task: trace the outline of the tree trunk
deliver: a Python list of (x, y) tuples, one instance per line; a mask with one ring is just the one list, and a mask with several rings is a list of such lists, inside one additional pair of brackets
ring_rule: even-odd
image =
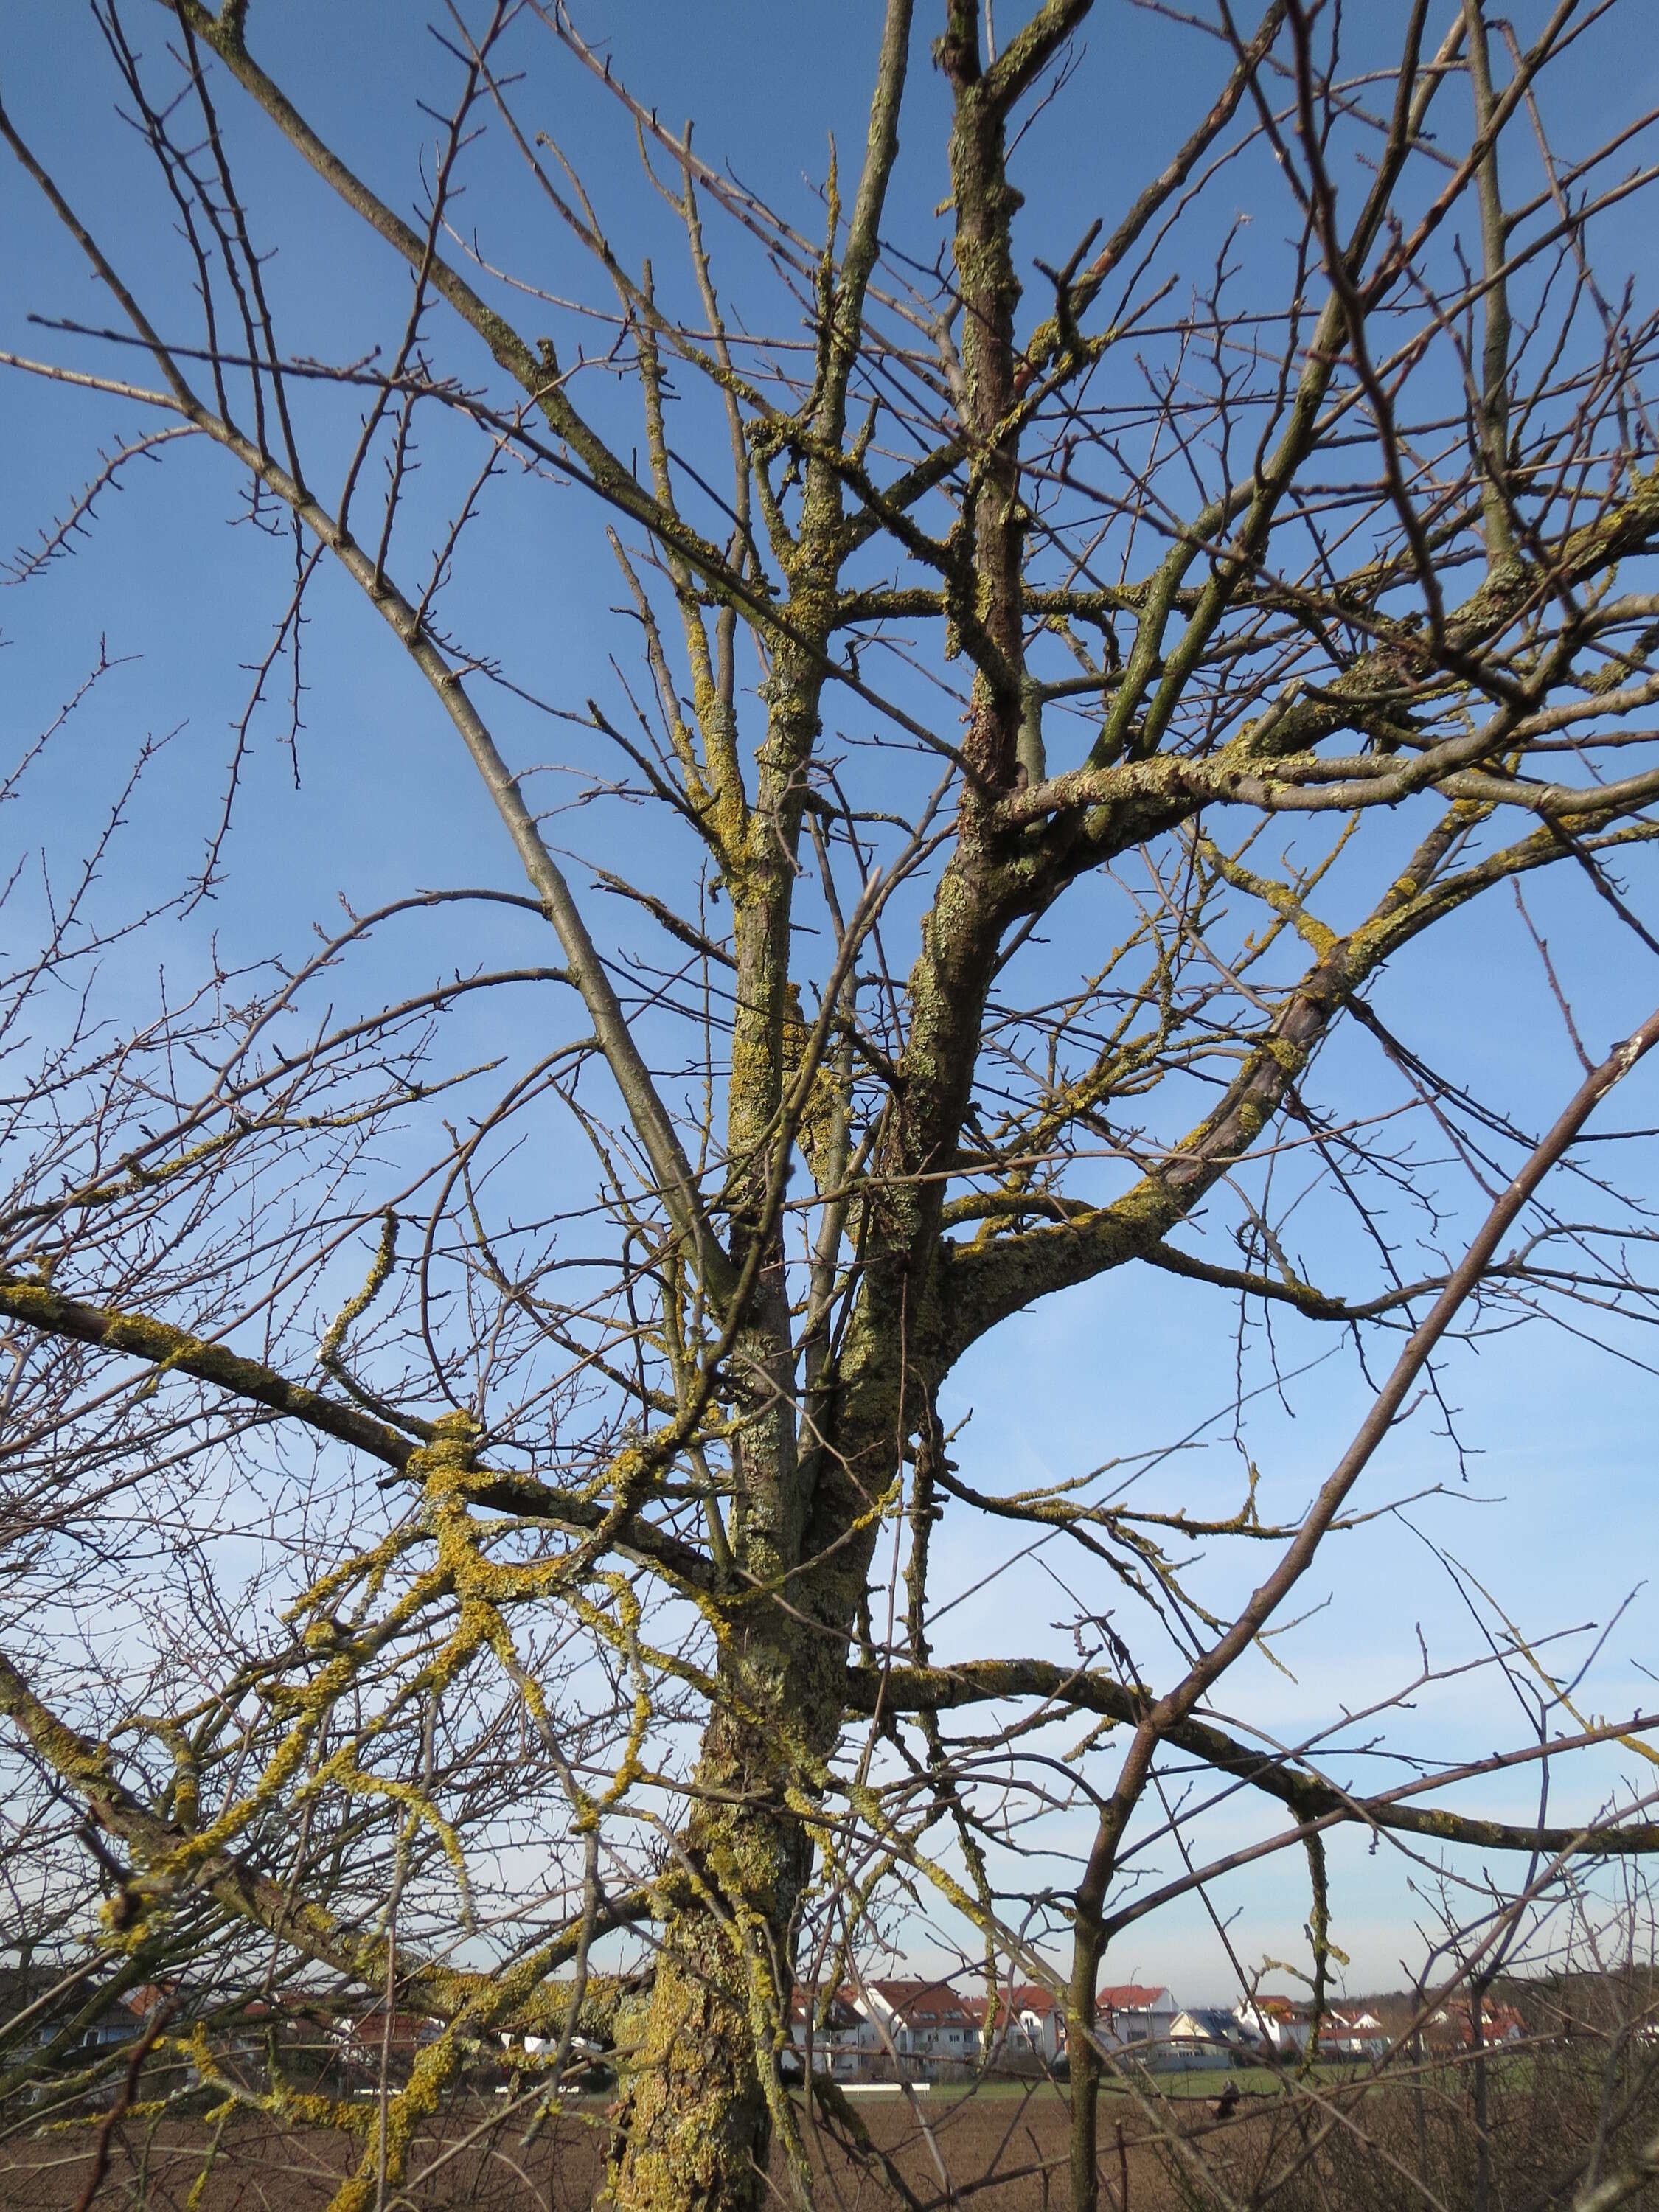
[(765, 2074), (777, 2063), (774, 2051), (761, 2046), (767, 2031), (787, 2035), (795, 1913), (811, 1863), (811, 1843), (804, 1823), (783, 1802), (776, 1740), (736, 1710), (732, 1701), (716, 1711), (707, 1730), (696, 1780), (700, 1796), (680, 1840), (695, 1891), (666, 1925), (651, 1996), (643, 2009), (633, 2049), (622, 2052), (623, 2096), (611, 2154), (610, 2191), (620, 2212), (757, 2212), (766, 2193), (772, 2130)]
[[(704, 1733), (691, 1813), (679, 1839), (696, 1892), (667, 1923), (654, 1983), (632, 2051), (624, 2054), (623, 2103), (612, 2145), (610, 2185), (617, 2212), (757, 2212), (767, 2193), (773, 2129), (767, 2086), (789, 2027), (799, 1906), (811, 1869), (814, 1837), (800, 1797), (833, 1752), (845, 1721), (848, 1642), (876, 1543), (879, 1516), (867, 1512), (895, 1475), (902, 1389), (896, 1375), (878, 1370), (848, 1395), (860, 1404), (851, 1419), (843, 1397), (835, 1448), (811, 1454), (801, 1488), (811, 1497), (815, 1523), (799, 1548), (813, 1565), (790, 1581), (790, 1609), (754, 1602), (736, 1609), (726, 1629), (718, 1701)], [(750, 1517), (743, 1531), (744, 1553), (759, 1553), (772, 1533)], [(805, 1501), (798, 1491), (792, 1529)]]

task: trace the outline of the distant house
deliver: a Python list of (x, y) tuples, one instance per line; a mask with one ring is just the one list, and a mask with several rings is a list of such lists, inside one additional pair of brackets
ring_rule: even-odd
[[(500, 2041), (511, 2063), (511, 2054), (519, 2051), (528, 2060), (557, 2056), (562, 2039), (560, 2036), (530, 2033), (519, 2037), (503, 2032)], [(605, 2057), (605, 2046), (591, 2039), (573, 2033), (568, 2048), (568, 2057), (579, 2063), (586, 2060), (590, 2065), (602, 2065)]]
[(858, 2009), (878, 2030), (884, 2051), (890, 2040), (902, 2070), (934, 2077), (951, 2066), (976, 2065), (980, 2056), (982, 2022), (950, 1983), (895, 1978), (869, 1983), (855, 2002)]
[(1257, 2033), (1272, 2055), (1283, 2057), (1304, 2051), (1312, 2031), (1312, 2008), (1278, 1995), (1243, 1999), (1233, 2008), (1233, 2019)]
[(1146, 2063), (1169, 2070), (1189, 2071), (1230, 2068), (1234, 2063), (1235, 2053), (1244, 2054), (1255, 2047), (1254, 2040), (1248, 2042), (1243, 2025), (1224, 2008), (1183, 2008), (1174, 2014), (1168, 2035), (1146, 2046)]
[(1218, 2008), (1198, 2016), (1212, 2022), (1212, 2033), (1247, 2059), (1260, 2059), (1267, 2054), (1267, 2033), (1255, 2015), (1242, 2021), (1239, 2013), (1226, 2013)]
[(1192, 2008), (1177, 2014), (1171, 2031), (1173, 2038), (1190, 2037), (1210, 2041), (1247, 2057), (1255, 2057), (1265, 2048), (1267, 2039), (1254, 2021), (1241, 2020), (1236, 2014), (1223, 2008)]
[(90, 1978), (65, 1977), (52, 1966), (0, 1970), (0, 2018), (9, 2022), (27, 2020), (20, 2047), (45, 2051), (52, 2049), (59, 2061), (82, 2063), (103, 2053), (136, 2042), (143, 2032), (148, 2011), (146, 1990), (123, 1996), (102, 1995)]
[(999, 1989), (994, 2002), (981, 1993), (964, 1994), (963, 2003), (978, 2028), (980, 2053), (984, 2062), (991, 2066), (1017, 2064), (1032, 2057), (1026, 2031), (1012, 2003), (1012, 1991)]
[(964, 1996), (963, 2002), (979, 2026), (981, 2052), (988, 2064), (1030, 2063), (1049, 2068), (1066, 2052), (1066, 2042), (1065, 2003), (1040, 1985), (1016, 1984), (998, 1990), (994, 2005), (982, 1994)]
[[(1467, 2050), (1476, 2048), (1474, 2008), (1465, 2000), (1432, 2013), (1427, 2026), (1430, 2041)], [(1519, 2042), (1525, 2037), (1525, 2025), (1519, 2013), (1509, 2006), (1483, 2002), (1480, 2009), (1480, 2045), (1492, 2046)]]
[(1179, 2008), (1171, 1991), (1165, 1987), (1130, 1984), (1101, 1989), (1097, 1998), (1097, 2028), (1102, 2040), (1109, 2047), (1125, 2047), (1146, 2042), (1168, 2042)]
[(1066, 2022), (1065, 2003), (1050, 1991), (1038, 1985), (1023, 1985), (1010, 1991), (1012, 2002), (1024, 2037), (1033, 2055), (1051, 2064), (1065, 2053), (1066, 2047)]
[[(1313, 2036), (1316, 2017), (1312, 2006), (1277, 1996), (1241, 2000), (1230, 2016), (1242, 2027), (1255, 2033), (1266, 2051), (1280, 2058), (1305, 2052)], [(1390, 2046), (1389, 2033), (1373, 2013), (1328, 2007), (1318, 2015), (1319, 2052), (1324, 2057), (1370, 2060), (1385, 2056)]]
[(857, 2079), (884, 2047), (876, 2023), (860, 2012), (852, 1990), (836, 1990), (825, 2002), (821, 1991), (797, 1987), (792, 2002), (791, 2042), (797, 2067), (804, 2072), (809, 2047), (812, 2072), (841, 2079)]
[(393, 2009), (389, 2027), (384, 2002), (380, 2002), (357, 2019), (341, 2021), (334, 2029), (332, 2039), (339, 2056), (349, 2074), (378, 2073), (384, 2063), (391, 2077), (404, 2080), (419, 2051), (438, 2039), (442, 2032), (441, 2024), (429, 2017)]
[(1376, 2015), (1366, 2010), (1355, 2014), (1334, 2010), (1328, 2013), (1321, 2027), (1320, 2049), (1326, 2056), (1373, 2059), (1383, 2057), (1389, 2048), (1390, 2038)]

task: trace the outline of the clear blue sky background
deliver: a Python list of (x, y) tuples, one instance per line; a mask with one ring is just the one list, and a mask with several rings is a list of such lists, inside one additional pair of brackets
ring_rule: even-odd
[[(112, 897), (169, 889), (216, 816), (232, 718), (282, 600), (290, 551), (246, 530), (222, 530), (238, 493), (222, 457), (193, 446), (106, 503), (94, 538), (27, 592), (0, 596), (0, 695), (9, 747), (41, 726), (106, 643), (124, 659), (8, 823), (6, 854), (43, 842), (72, 860), (142, 734), (178, 730), (109, 871)], [(447, 725), (356, 596), (325, 577), (306, 635), (307, 712), (295, 792), (276, 714), (259, 726), (220, 899), (111, 956), (102, 985), (111, 1004), (151, 1005), (158, 968), (199, 969), (210, 937), (230, 960), (296, 948), (342, 893), (358, 911), (418, 884), (517, 883), (503, 832)], [(1532, 1633), (1607, 1618), (1659, 1557), (1652, 1376), (1565, 1336), (1532, 1330), (1447, 1360), (1448, 1393), (1479, 1453), (1467, 1486), (1425, 1417), (1397, 1434), (1364, 1481), (1368, 1505), (1444, 1480), (1459, 1494), (1420, 1509), (1424, 1527), (1479, 1568), (1497, 1601)], [(1235, 1350), (1225, 1305), (1194, 1343), (1190, 1291), (1143, 1276), (1110, 1279), (1013, 1321), (952, 1382), (964, 1474), (990, 1488), (1023, 1488), (1164, 1442), (1228, 1406)], [(813, 229), (829, 133), (837, 136), (846, 178), (862, 143), (875, 0), (699, 6), (592, 0), (581, 19), (642, 97), (696, 119), (700, 149)], [(10, 112), (123, 265), (185, 318), (184, 269), (152, 169), (114, 109), (112, 77), (88, 12), (58, 1), (9, 13), (0, 33), (0, 87)], [(566, 706), (616, 691), (606, 656), (619, 645), (598, 513), (577, 492), (502, 496), (457, 582), (453, 611), (519, 680)], [(1440, 1662), (1479, 1648), (1463, 1600), (1407, 1525), (1385, 1522), (1332, 1546), (1310, 1589), (1328, 1607), (1279, 1647), (1297, 1684), (1252, 1669), (1251, 1717), (1292, 1731), (1376, 1698), (1415, 1671), (1417, 1622)], [(254, 0), (253, 43), (388, 199), (407, 209), (417, 197), (418, 99), (447, 104), (454, 69), (399, 0)], [(1064, 173), (1021, 173), (1033, 204), (1026, 252), (1061, 260), (1091, 218), (1113, 218), (1213, 93), (1205, 69), (1170, 69), (1169, 28), (1117, 0), (1102, 0), (1057, 135), (1070, 151)], [(1382, 988), (1427, 1057), (1466, 1073), (1521, 1121), (1540, 1122), (1575, 1084), (1574, 1063), (1511, 908), (1494, 906), (1465, 925), (1431, 985), (1409, 961)], [(223, 103), (258, 234), (281, 249), (268, 274), (289, 349), (340, 357), (396, 333), (407, 283), (226, 86)], [(104, 402), (14, 378), (5, 384), (0, 542), (26, 544), (91, 469), (119, 416)], [(106, 321), (108, 311), (24, 179), (9, 169), (0, 187), (0, 343), (27, 354), (62, 349), (24, 323), (28, 311)], [(1263, 1513), (1294, 1511), (1340, 1453), (1366, 1401), (1353, 1365), (1338, 1357), (1297, 1385), (1294, 1419), (1267, 1400), (1254, 1407), (1249, 1449), (1264, 1472)], [(1602, 1046), (1650, 1010), (1659, 967), (1554, 885), (1534, 897), (1590, 1043)], [(623, 249), (673, 240), (605, 104), (571, 69), (548, 68), (539, 115), (597, 184)], [(1417, 1911), (1396, 1860), (1350, 1838), (1334, 1848), (1334, 1929), (1358, 1987), (1395, 1982)], [(1017, 1651), (1074, 1609), (1049, 1567), (1086, 1597), (1079, 1565), (1052, 1546), (949, 1614), (945, 1653)], [(522, 193), (491, 198), (507, 157), (495, 139), (477, 151), (460, 221), (478, 225), (484, 252), (555, 291), (592, 288), (574, 250)], [(1213, 1932), (1195, 1905), (1132, 1936), (1107, 1975), (1170, 1982), (1185, 1998), (1224, 1992), (1228, 1968)], [(1304, 1880), (1299, 1854), (1224, 1889), (1245, 1960), (1303, 1955)], [(924, 234), (945, 187), (943, 94), (922, 48), (913, 78), (895, 228)], [(1517, 1735), (1513, 1693), (1488, 1673), (1423, 1700), (1428, 1748), (1472, 1756)], [(1583, 1693), (1587, 1708), (1613, 1713), (1652, 1700), (1659, 1603), (1642, 1587)], [(448, 917), (431, 967), (546, 957), (533, 923)], [(592, 737), (500, 700), (491, 715), (510, 760), (594, 764)], [(1186, 1461), (1174, 1492), (1206, 1510), (1238, 1503), (1241, 1465), (1224, 1419), (1212, 1450)], [(939, 1587), (970, 1588), (1001, 1554), (1003, 1535), (945, 1523)], [(638, 860), (641, 817), (591, 812), (563, 832), (592, 860)], [(1620, 216), (1601, 232), (1607, 265), (1653, 289), (1651, 230)], [(1598, 130), (1601, 58), (1570, 80), (1565, 131)], [(1659, 1081), (1644, 1074), (1616, 1102), (1623, 1126), (1659, 1121)], [(1585, 1765), (1571, 1802), (1587, 1811), (1615, 1773), (1640, 1765), (1613, 1754)], [(635, 941), (627, 910), (597, 901), (592, 918), (610, 945)], [(1289, 1366), (1324, 1348), (1314, 1330), (1285, 1322), (1279, 1338)], [(1477, 1802), (1524, 1816), (1534, 1784), (1495, 1784)], [(1632, 107), (1656, 72), (1653, 50), (1625, 57)], [(133, 6), (134, 33), (161, 40), (161, 12)], [(431, 512), (459, 483), (434, 457)], [(41, 909), (26, 887), (13, 926)]]

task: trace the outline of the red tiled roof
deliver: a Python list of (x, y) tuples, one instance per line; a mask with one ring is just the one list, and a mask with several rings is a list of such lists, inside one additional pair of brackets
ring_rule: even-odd
[[(960, 1992), (950, 1982), (928, 1982), (915, 1979), (884, 1979), (869, 1985), (891, 2011), (912, 2025), (985, 2024), (989, 2007), (981, 1988), (973, 1995)], [(997, 1998), (1000, 2022), (1026, 2014), (1042, 2020), (1065, 2014), (1066, 2001), (1037, 1984), (1003, 1987)], [(1165, 1987), (1130, 1984), (1101, 1989), (1097, 2002), (1102, 2013), (1146, 2011), (1170, 2002)]]
[(1151, 2009), (1167, 1992), (1161, 1987), (1134, 1984), (1127, 1984), (1100, 1989), (1097, 1994), (1097, 2005), (1101, 2008), (1115, 2011)]
[[(1026, 2013), (1045, 2019), (1051, 2014), (1064, 2014), (1066, 2002), (1036, 1984), (1000, 1988), (997, 1995), (997, 2017), (1001, 2023)], [(963, 2008), (977, 2022), (983, 2024), (990, 2011), (990, 2000), (981, 1992), (962, 1996)]]
[(908, 2025), (976, 2025), (975, 2015), (960, 1994), (949, 1983), (895, 1979), (878, 1981), (871, 1986), (894, 2014), (902, 2017)]
[(346, 2033), (359, 2045), (379, 2051), (386, 2042), (393, 2049), (403, 2051), (416, 2048), (435, 2039), (441, 2032), (440, 2023), (430, 2017), (393, 2010), (388, 2039), (384, 2006), (378, 2006), (346, 2027)]
[(1028, 1984), (1016, 1987), (1009, 1992), (1012, 2004), (1018, 2012), (1030, 2013), (1040, 2018), (1065, 2013), (1066, 2002), (1042, 1986)]

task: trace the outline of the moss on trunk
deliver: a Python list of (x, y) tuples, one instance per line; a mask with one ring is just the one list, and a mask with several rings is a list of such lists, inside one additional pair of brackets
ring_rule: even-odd
[(755, 2212), (766, 2194), (778, 2047), (788, 2033), (795, 1916), (811, 1859), (805, 1823), (782, 1802), (782, 1739), (752, 1714), (754, 1673), (747, 1665), (731, 1699), (711, 1717), (697, 1771), (699, 1797), (683, 1839), (695, 1893), (666, 1927), (653, 1986), (634, 2019), (620, 2021), (622, 2096), (610, 2162), (610, 2195), (622, 2212)]

